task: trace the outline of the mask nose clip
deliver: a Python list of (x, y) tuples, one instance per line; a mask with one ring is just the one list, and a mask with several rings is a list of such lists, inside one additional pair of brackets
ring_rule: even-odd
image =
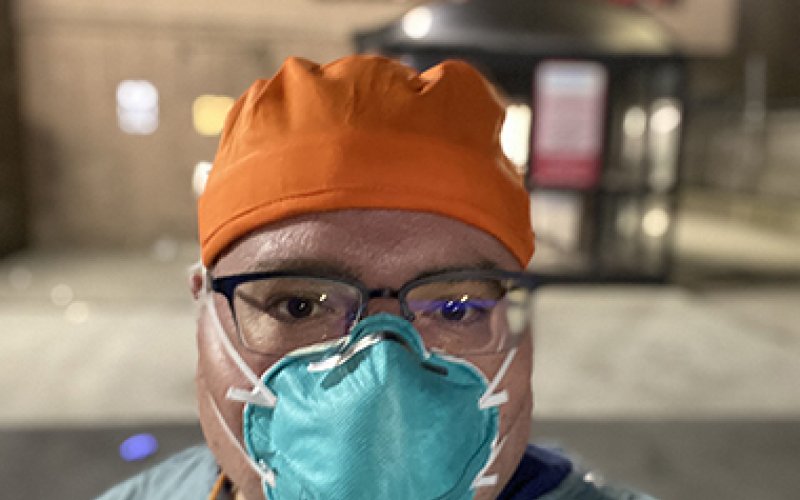
[(422, 361), (421, 363), (422, 367), (438, 375), (447, 376), (449, 372), (447, 368), (443, 366), (433, 364), (427, 361)]
[[(380, 340), (393, 341), (400, 344), (413, 354), (418, 354), (414, 347), (405, 336), (399, 334), (392, 331), (387, 330), (373, 334), (381, 339)], [(449, 372), (446, 367), (432, 363), (426, 359), (426, 355), (422, 355), (420, 363), (423, 368), (436, 374), (443, 376), (447, 376)]]
[[(384, 331), (373, 334), (380, 341), (390, 341), (399, 343), (410, 352), (414, 355), (416, 353), (415, 349), (406, 338), (392, 331)], [(446, 367), (434, 364), (423, 358), (421, 361), (421, 365), (423, 368), (439, 375), (445, 376), (449, 373)]]
[(383, 331), (372, 334), (380, 340), (392, 341), (400, 344), (410, 352), (413, 353), (415, 352), (413, 348), (407, 339), (403, 338), (402, 336), (391, 331)]
[(429, 362), (430, 354), (426, 349), (419, 334), (407, 320), (390, 314), (383, 313), (368, 317), (354, 326), (347, 341), (341, 344), (336, 352), (321, 361), (313, 362), (308, 365), (308, 370), (312, 372), (323, 371), (337, 367), (345, 363), (358, 353), (376, 344), (386, 341), (395, 342), (401, 345), (413, 355), (418, 357), (423, 368), (439, 375), (445, 376), (449, 373), (446, 367)]

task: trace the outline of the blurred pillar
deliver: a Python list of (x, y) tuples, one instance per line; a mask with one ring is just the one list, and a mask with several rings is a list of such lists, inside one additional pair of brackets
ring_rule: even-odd
[(26, 194), (21, 145), (21, 133), (18, 92), (18, 78), (16, 64), (15, 35), (12, 17), (12, 0), (0, 0), (0, 257), (24, 246), (27, 233)]

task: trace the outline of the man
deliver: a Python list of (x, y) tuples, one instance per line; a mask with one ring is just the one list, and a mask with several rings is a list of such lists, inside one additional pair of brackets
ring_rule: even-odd
[(323, 66), (291, 57), (272, 79), (256, 81), (230, 111), (198, 214), (203, 270), (192, 278), (193, 293), (199, 301), (197, 388), (201, 423), (208, 447), (194, 448), (107, 493), (103, 498), (363, 499), (576, 499), (641, 498), (596, 487), (582, 478), (564, 457), (527, 444), (531, 411), (532, 342), (528, 309), (534, 282), (523, 271), (534, 251), (527, 191), (498, 144), (504, 111), (490, 85), (468, 64), (449, 60), (421, 74), (392, 60), (375, 56), (351, 56)]

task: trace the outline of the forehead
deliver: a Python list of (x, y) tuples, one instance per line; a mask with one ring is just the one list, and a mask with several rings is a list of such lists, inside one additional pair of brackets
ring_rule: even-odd
[(232, 274), (266, 268), (274, 269), (293, 265), (299, 262), (308, 262), (338, 270), (361, 280), (371, 286), (395, 286), (421, 273), (453, 268), (492, 264), (505, 269), (518, 269), (519, 265), (511, 253), (494, 237), (474, 227), (451, 218), (428, 213), (394, 210), (361, 209), (311, 214), (289, 219), (263, 227), (237, 242), (220, 259), (214, 268), (217, 275)]

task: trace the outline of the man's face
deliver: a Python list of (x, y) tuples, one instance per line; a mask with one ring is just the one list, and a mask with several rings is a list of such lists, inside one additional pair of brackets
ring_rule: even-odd
[[(241, 240), (222, 256), (212, 270), (214, 276), (239, 274), (267, 266), (271, 269), (294, 268), (305, 265), (323, 265), (353, 276), (371, 288), (396, 288), (420, 274), (455, 268), (477, 268), (489, 262), (502, 269), (519, 270), (520, 266), (508, 250), (494, 238), (476, 228), (442, 216), (416, 212), (381, 210), (345, 210), (299, 217), (270, 225)], [(225, 395), (229, 387), (251, 387), (245, 378), (226, 354), (204, 308), (198, 323), (198, 358), (197, 385), (201, 424), (208, 443), (223, 469), (249, 500), (255, 500), (263, 496), (259, 478), (247, 463), (246, 458), (232, 441), (229, 432), (242, 443), (242, 404), (226, 400)], [(510, 401), (500, 407), (500, 439), (508, 438), (490, 472), (499, 474), (498, 487), (478, 489), (476, 499), (495, 498), (515, 469), (527, 443), (532, 400), (530, 381), (532, 366), (532, 339), (525, 335), (513, 362), (497, 390), (508, 390)], [(227, 335), (256, 375), (265, 372), (280, 356), (254, 353), (244, 348), (238, 338), (227, 304), (221, 295), (215, 293), (216, 308)], [(466, 357), (489, 378), (493, 379), (507, 353)], [(370, 302), (367, 314), (379, 311), (399, 314), (399, 304), (394, 299), (379, 299)]]

